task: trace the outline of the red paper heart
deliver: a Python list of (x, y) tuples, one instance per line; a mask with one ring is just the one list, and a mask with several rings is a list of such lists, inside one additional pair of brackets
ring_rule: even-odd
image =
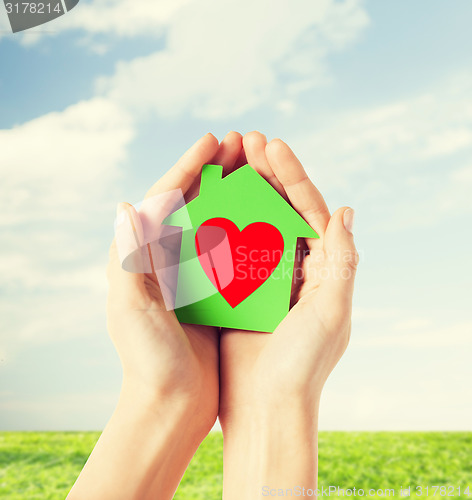
[(197, 254), (201, 265), (205, 273), (213, 284), (229, 304), (234, 308), (250, 295), (266, 281), (275, 269), (280, 261), (284, 250), (284, 240), (279, 230), (273, 225), (263, 222), (252, 223), (241, 231), (233, 222), (225, 218), (213, 218), (204, 222), (197, 231), (195, 241)]

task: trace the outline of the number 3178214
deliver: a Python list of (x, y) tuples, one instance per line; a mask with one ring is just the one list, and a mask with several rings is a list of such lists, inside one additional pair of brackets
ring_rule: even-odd
[(14, 3), (5, 3), (8, 15), (13, 13), (18, 14), (50, 14), (55, 12), (59, 14), (62, 13), (61, 4), (60, 2), (52, 3), (21, 2)]

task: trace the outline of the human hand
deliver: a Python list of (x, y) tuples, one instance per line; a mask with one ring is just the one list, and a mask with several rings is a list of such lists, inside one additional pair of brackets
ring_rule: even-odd
[[(108, 268), (109, 290), (107, 311), (109, 332), (121, 359), (124, 375), (124, 387), (145, 397), (158, 400), (172, 400), (192, 406), (193, 422), (200, 422), (208, 431), (215, 421), (218, 408), (218, 356), (219, 334), (216, 328), (198, 325), (180, 324), (174, 312), (166, 309), (157, 278), (155, 273), (145, 274), (130, 273), (121, 268), (115, 240), (110, 248), (110, 260)], [(196, 195), (202, 165), (211, 162), (222, 164), (226, 168), (231, 168), (237, 160), (241, 150), (242, 136), (234, 132), (227, 135), (220, 145), (214, 136), (208, 134), (198, 141), (147, 193), (146, 198), (180, 188), (188, 201)], [(134, 224), (140, 223), (134, 208), (127, 204), (120, 204), (119, 211), (127, 210)]]
[[(111, 246), (107, 273), (109, 284), (107, 307), (108, 330), (120, 358), (123, 369), (123, 390), (134, 393), (150, 402), (170, 401), (191, 407), (196, 420), (203, 427), (211, 428), (215, 419), (218, 406), (218, 334), (215, 328), (195, 325), (181, 325), (172, 310), (167, 310), (155, 273), (141, 274), (122, 270), (115, 239)], [(209, 134), (202, 138), (148, 191), (146, 198), (181, 188), (184, 196), (198, 177), (203, 164), (209, 162), (218, 152), (219, 148), (217, 139)], [(134, 226), (141, 223), (133, 206), (121, 202), (118, 207), (118, 213), (126, 210)], [(135, 227), (136, 233), (142, 232), (142, 228)]]
[(329, 374), (346, 349), (349, 340), (351, 325), (351, 308), (355, 273), (358, 258), (351, 231), (353, 210), (345, 207), (338, 210), (331, 217), (322, 196), (309, 179), (301, 164), (287, 145), (280, 140), (276, 139), (267, 144), (264, 136), (256, 131), (245, 136), (243, 142), (248, 163), (254, 168), (279, 191), (318, 233), (321, 238), (300, 240), (297, 250), (297, 257), (303, 256), (304, 244), (308, 247), (309, 254), (304, 258), (297, 259), (294, 276), (298, 278), (293, 287), (292, 308), (273, 334), (258, 333), (238, 330), (223, 329), (220, 348), (221, 364), (221, 390), (220, 413), (223, 420), (228, 413), (244, 406), (254, 407), (260, 404), (282, 402), (298, 397), (316, 400)]
[[(113, 414), (80, 475), (67, 498), (71, 500), (127, 500), (168, 499), (172, 498), (182, 476), (197, 448), (214, 423), (218, 409), (218, 357), (219, 334), (213, 327), (180, 324), (173, 311), (167, 310), (155, 273), (143, 274), (133, 273), (123, 270), (118, 256), (117, 245), (113, 241), (108, 269), (109, 291), (107, 309), (108, 329), (123, 365), (123, 384), (118, 404)], [(210, 133), (200, 139), (147, 194), (147, 198), (180, 188), (188, 202), (198, 189), (201, 168), (204, 163), (215, 162), (232, 169), (241, 152), (241, 134), (231, 133), (220, 143)], [(134, 225), (135, 235), (142, 234), (141, 221), (131, 205), (123, 204), (118, 208)], [(142, 253), (138, 252), (133, 256), (139, 258)]]
[[(327, 378), (347, 347), (350, 335), (352, 299), (355, 273), (358, 258), (352, 235), (353, 210), (345, 207), (338, 210), (331, 216), (322, 196), (309, 179), (301, 164), (287, 145), (277, 138), (268, 144), (264, 136), (256, 131), (244, 136), (243, 144), (248, 163), (254, 168), (284, 196), (321, 238), (317, 239), (299, 240), (292, 297), (292, 307), (287, 315), (272, 334), (228, 329), (223, 329), (220, 342), (220, 404), (219, 417), (225, 438), (225, 455), (224, 498), (255, 498), (260, 491), (260, 485), (276, 481), (279, 486), (293, 486), (300, 483), (308, 487), (316, 484), (316, 437), (318, 405), (322, 388)], [(310, 253), (303, 258), (304, 249)]]

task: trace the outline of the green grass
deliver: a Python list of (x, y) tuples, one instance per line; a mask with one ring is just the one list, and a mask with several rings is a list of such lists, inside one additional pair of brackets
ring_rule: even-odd
[[(394, 488), (398, 499), (397, 488), (412, 486), (411, 498), (441, 498), (440, 494), (417, 496), (412, 488), (417, 485), (430, 486), (437, 485), (470, 486), (470, 496), (460, 496), (472, 500), (472, 433), (453, 433), (383, 432), (379, 433), (363, 432), (321, 432), (319, 443), (319, 470), (320, 486), (336, 485), (346, 489), (354, 487), (366, 489)], [(64, 500), (100, 434), (88, 432), (67, 433), (59, 432), (43, 433), (5, 432), (0, 434), (0, 498), (8, 500)], [(222, 466), (222, 437), (220, 433), (211, 433), (200, 447), (184, 477), (175, 498), (179, 500), (212, 500), (221, 499)]]

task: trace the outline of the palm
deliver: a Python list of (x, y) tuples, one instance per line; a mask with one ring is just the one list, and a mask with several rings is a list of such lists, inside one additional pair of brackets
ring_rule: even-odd
[[(230, 329), (223, 330), (220, 347), (221, 368), (224, 387), (232, 387), (231, 391), (221, 393), (220, 411), (225, 411), (236, 406), (253, 404), (254, 399), (261, 400), (274, 395), (274, 388), (278, 397), (288, 398), (294, 391), (311, 382), (313, 361), (325, 350), (325, 341), (328, 337), (325, 325), (325, 318), (319, 317), (317, 304), (319, 296), (318, 280), (314, 278), (293, 285), (292, 301), (293, 306), (282, 322), (272, 334)], [(304, 269), (304, 276), (309, 265), (314, 273), (307, 275), (319, 276), (316, 270), (321, 268), (321, 262), (312, 263), (308, 257), (302, 262), (297, 262), (296, 266)]]
[[(190, 395), (199, 401), (199, 407), (205, 408), (216, 415), (218, 406), (219, 370), (219, 331), (213, 327), (197, 325), (180, 324), (174, 312), (166, 310), (156, 274), (145, 274), (144, 279), (144, 307), (131, 311), (127, 318), (135, 325), (139, 323), (142, 334), (138, 345), (135, 341), (129, 349), (136, 352), (136, 362), (132, 365), (139, 368), (140, 377), (152, 384), (156, 384), (163, 390)], [(214, 163), (221, 164), (227, 169), (234, 165), (241, 151), (241, 135), (231, 132), (219, 146), (212, 135), (206, 136), (200, 141), (200, 146), (191, 148), (168, 173), (149, 190), (146, 197), (180, 188), (185, 196), (187, 202), (198, 194), (201, 165), (205, 163)], [(165, 258), (165, 249), (161, 255)]]
[(275, 397), (285, 400), (303, 389), (311, 389), (313, 385), (322, 383), (346, 348), (350, 332), (349, 305), (337, 291), (333, 292), (333, 286), (323, 286), (323, 281), (330, 278), (329, 273), (334, 264), (327, 257), (333, 253), (326, 245), (325, 232), (331, 218), (322, 197), (308, 179), (302, 167), (289, 148), (280, 141), (272, 152), (267, 151), (265, 138), (259, 134), (252, 134), (245, 145), (248, 162), (284, 196), (289, 199), (294, 207), (320, 235), (320, 240), (299, 240), (295, 268), (303, 273), (294, 272), (294, 276), (304, 276), (299, 281), (293, 282), (289, 313), (272, 334), (229, 329), (223, 330), (220, 345), (220, 370), (221, 374), (220, 413), (224, 414)]
[[(166, 309), (156, 275), (126, 272), (121, 267), (115, 242), (111, 247), (108, 273), (110, 285), (108, 299), (108, 323), (109, 331), (122, 362), (125, 380), (144, 393), (158, 394), (173, 398), (193, 399), (195, 412), (200, 413), (203, 421), (210, 422), (216, 418), (218, 407), (218, 387), (219, 383), (218, 360), (219, 334), (215, 328), (203, 326), (180, 324), (174, 312)], [(194, 185), (194, 180), (198, 179), (202, 164), (210, 162), (219, 151), (218, 141), (210, 133), (201, 139), (178, 161), (176, 165), (149, 190), (146, 197), (150, 197), (179, 189), (187, 196)], [(142, 221), (132, 206), (126, 204), (125, 208), (136, 236), (143, 233)], [(134, 258), (140, 259), (141, 252), (137, 252)]]

